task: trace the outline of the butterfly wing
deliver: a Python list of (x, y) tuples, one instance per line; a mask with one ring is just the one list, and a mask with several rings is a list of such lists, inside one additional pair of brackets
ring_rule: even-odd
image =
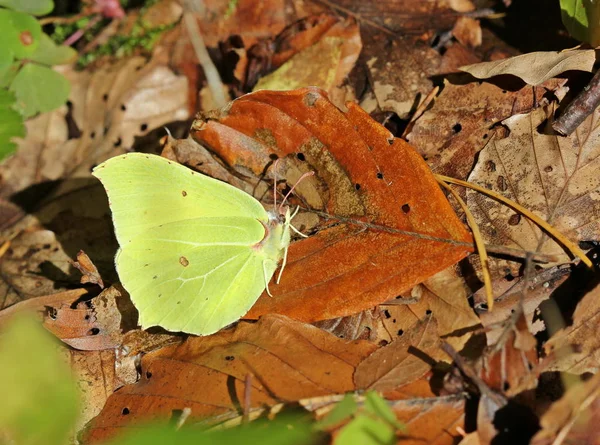
[[(208, 335), (237, 320), (246, 313), (258, 298), (271, 278), (281, 256), (279, 249), (265, 249), (260, 243), (264, 237), (268, 214), (257, 200), (236, 188), (190, 170), (185, 167), (158, 156), (133, 153), (110, 159), (96, 168), (93, 173), (102, 181), (108, 195), (117, 237), (121, 248), (116, 256), (116, 264), (120, 279), (140, 313), (140, 323), (144, 328), (157, 325), (172, 331), (181, 331), (202, 335)], [(277, 228), (277, 235), (281, 237), (281, 227)]]
[(170, 331), (180, 331), (201, 335), (208, 335), (237, 320), (247, 313), (265, 289), (265, 279), (270, 280), (280, 258), (268, 259), (261, 250), (251, 247), (260, 242), (264, 234), (264, 227), (255, 219), (244, 217), (210, 217), (169, 223), (146, 230), (123, 245), (116, 258), (117, 271), (140, 314), (140, 323), (143, 328), (158, 325)]
[(266, 224), (268, 220), (267, 212), (257, 200), (244, 192), (230, 185), (193, 171), (184, 166), (159, 156), (140, 153), (131, 153), (111, 158), (94, 169), (93, 174), (103, 183), (108, 195), (117, 237), (120, 245), (129, 239), (147, 229), (171, 222), (207, 217), (243, 216), (257, 219)]

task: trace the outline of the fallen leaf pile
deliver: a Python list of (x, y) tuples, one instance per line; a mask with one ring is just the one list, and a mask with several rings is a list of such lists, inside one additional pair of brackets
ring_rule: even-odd
[[(503, 11), (512, 19), (510, 2), (491, 2), (490, 9), (478, 9), (470, 0), (430, 2), (285, 1), (205, 1), (195, 10), (189, 2), (162, 0), (108, 19), (73, 48), (93, 63), (56, 67), (72, 85), (68, 104), (28, 120), (17, 152), (0, 164), (0, 330), (4, 330), (22, 312), (29, 312), (58, 342), (41, 341), (44, 349), (58, 355), (57, 375), (69, 369), (80, 399), (78, 419), (55, 423), (82, 443), (121, 443), (122, 433), (141, 431), (144, 424), (170, 425), (183, 439), (191, 427), (219, 429), (263, 422), (274, 424), (293, 411), (326, 443), (411, 444), (596, 443), (600, 367), (598, 258), (600, 238), (600, 112), (596, 110), (569, 136), (559, 136), (551, 126), (589, 79), (596, 57), (593, 49), (573, 49), (557, 30), (563, 51), (510, 46), (491, 30)], [(106, 193), (89, 172), (105, 159), (131, 151), (154, 153), (240, 188), (269, 208), (286, 196), (294, 215), (292, 239), (280, 283), (273, 282), (243, 319), (208, 337), (139, 328), (136, 311), (115, 270), (116, 243)], [(455, 189), (466, 203), (466, 209), (438, 183), (439, 175), (453, 176), (499, 194), (530, 210), (586, 252), (596, 269), (589, 269), (557, 240), (517, 210), (473, 189)], [(494, 308), (488, 309), (482, 271), (467, 215), (475, 219), (488, 250)], [(151, 44), (91, 58), (93, 52), (114, 38), (135, 37), (140, 29), (153, 31)], [(29, 349), (27, 338), (0, 347), (0, 351), (15, 358), (15, 348)], [(0, 435), (13, 419), (0, 407)], [(232, 102), (215, 108), (216, 92), (222, 90)], [(36, 338), (35, 329), (24, 322), (14, 329)], [(8, 373), (1, 374), (0, 388), (10, 388)], [(36, 390), (25, 395), (34, 412)], [(557, 1), (551, 12), (561, 19)]]

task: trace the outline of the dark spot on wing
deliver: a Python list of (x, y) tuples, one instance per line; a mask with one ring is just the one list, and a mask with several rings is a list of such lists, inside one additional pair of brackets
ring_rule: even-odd
[(183, 197), (187, 196), (187, 192), (184, 190), (182, 190), (182, 195)]
[(187, 267), (189, 264), (189, 262), (187, 258), (183, 256), (181, 256), (179, 260), (180, 264), (184, 267)]

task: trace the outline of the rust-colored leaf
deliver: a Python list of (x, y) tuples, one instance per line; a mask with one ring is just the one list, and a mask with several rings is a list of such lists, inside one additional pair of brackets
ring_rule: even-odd
[(276, 298), (262, 297), (248, 315), (251, 319), (267, 313), (280, 313), (305, 321), (316, 321), (357, 313), (396, 296), (463, 257), (470, 251), (470, 236), (449, 205), (426, 164), (409, 145), (397, 139), (353, 103), (345, 114), (329, 102), (321, 90), (312, 88), (285, 92), (259, 91), (236, 100), (224, 111), (194, 122), (193, 136), (237, 170), (252, 170), (258, 177), (273, 160), (268, 156), (276, 155), (300, 169), (316, 171), (316, 179), (297, 191), (303, 199), (305, 190), (326, 190), (319, 210), (327, 218), (310, 238), (293, 243), (290, 247), (288, 261), (281, 283), (271, 289)]
[(226, 330), (212, 336), (190, 338), (180, 346), (170, 346), (144, 356), (141, 363), (142, 377), (138, 383), (124, 387), (109, 398), (102, 412), (94, 421), (89, 431), (88, 439), (98, 440), (113, 434), (132, 421), (153, 418), (169, 419), (173, 410), (191, 409), (190, 420), (220, 415), (221, 420), (231, 417), (237, 417), (245, 401), (245, 378), (251, 374), (250, 407), (271, 406), (282, 401), (294, 401), (314, 396), (343, 393), (355, 389), (352, 377), (357, 364), (377, 347), (365, 341), (346, 342), (313, 326), (294, 321), (281, 316), (268, 316), (253, 324), (241, 322), (234, 330)]

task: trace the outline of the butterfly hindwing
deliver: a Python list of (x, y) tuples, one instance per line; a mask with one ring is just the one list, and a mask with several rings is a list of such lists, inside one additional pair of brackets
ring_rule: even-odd
[(264, 264), (271, 279), (276, 263), (267, 261), (261, 251), (253, 248), (264, 237), (264, 227), (255, 219), (244, 217), (215, 217), (173, 222), (149, 229), (122, 245), (116, 259), (117, 270), (121, 279), (140, 313), (140, 323), (144, 328), (157, 325), (172, 331), (183, 331), (205, 336), (237, 320), (246, 313), (258, 298), (265, 288)]

